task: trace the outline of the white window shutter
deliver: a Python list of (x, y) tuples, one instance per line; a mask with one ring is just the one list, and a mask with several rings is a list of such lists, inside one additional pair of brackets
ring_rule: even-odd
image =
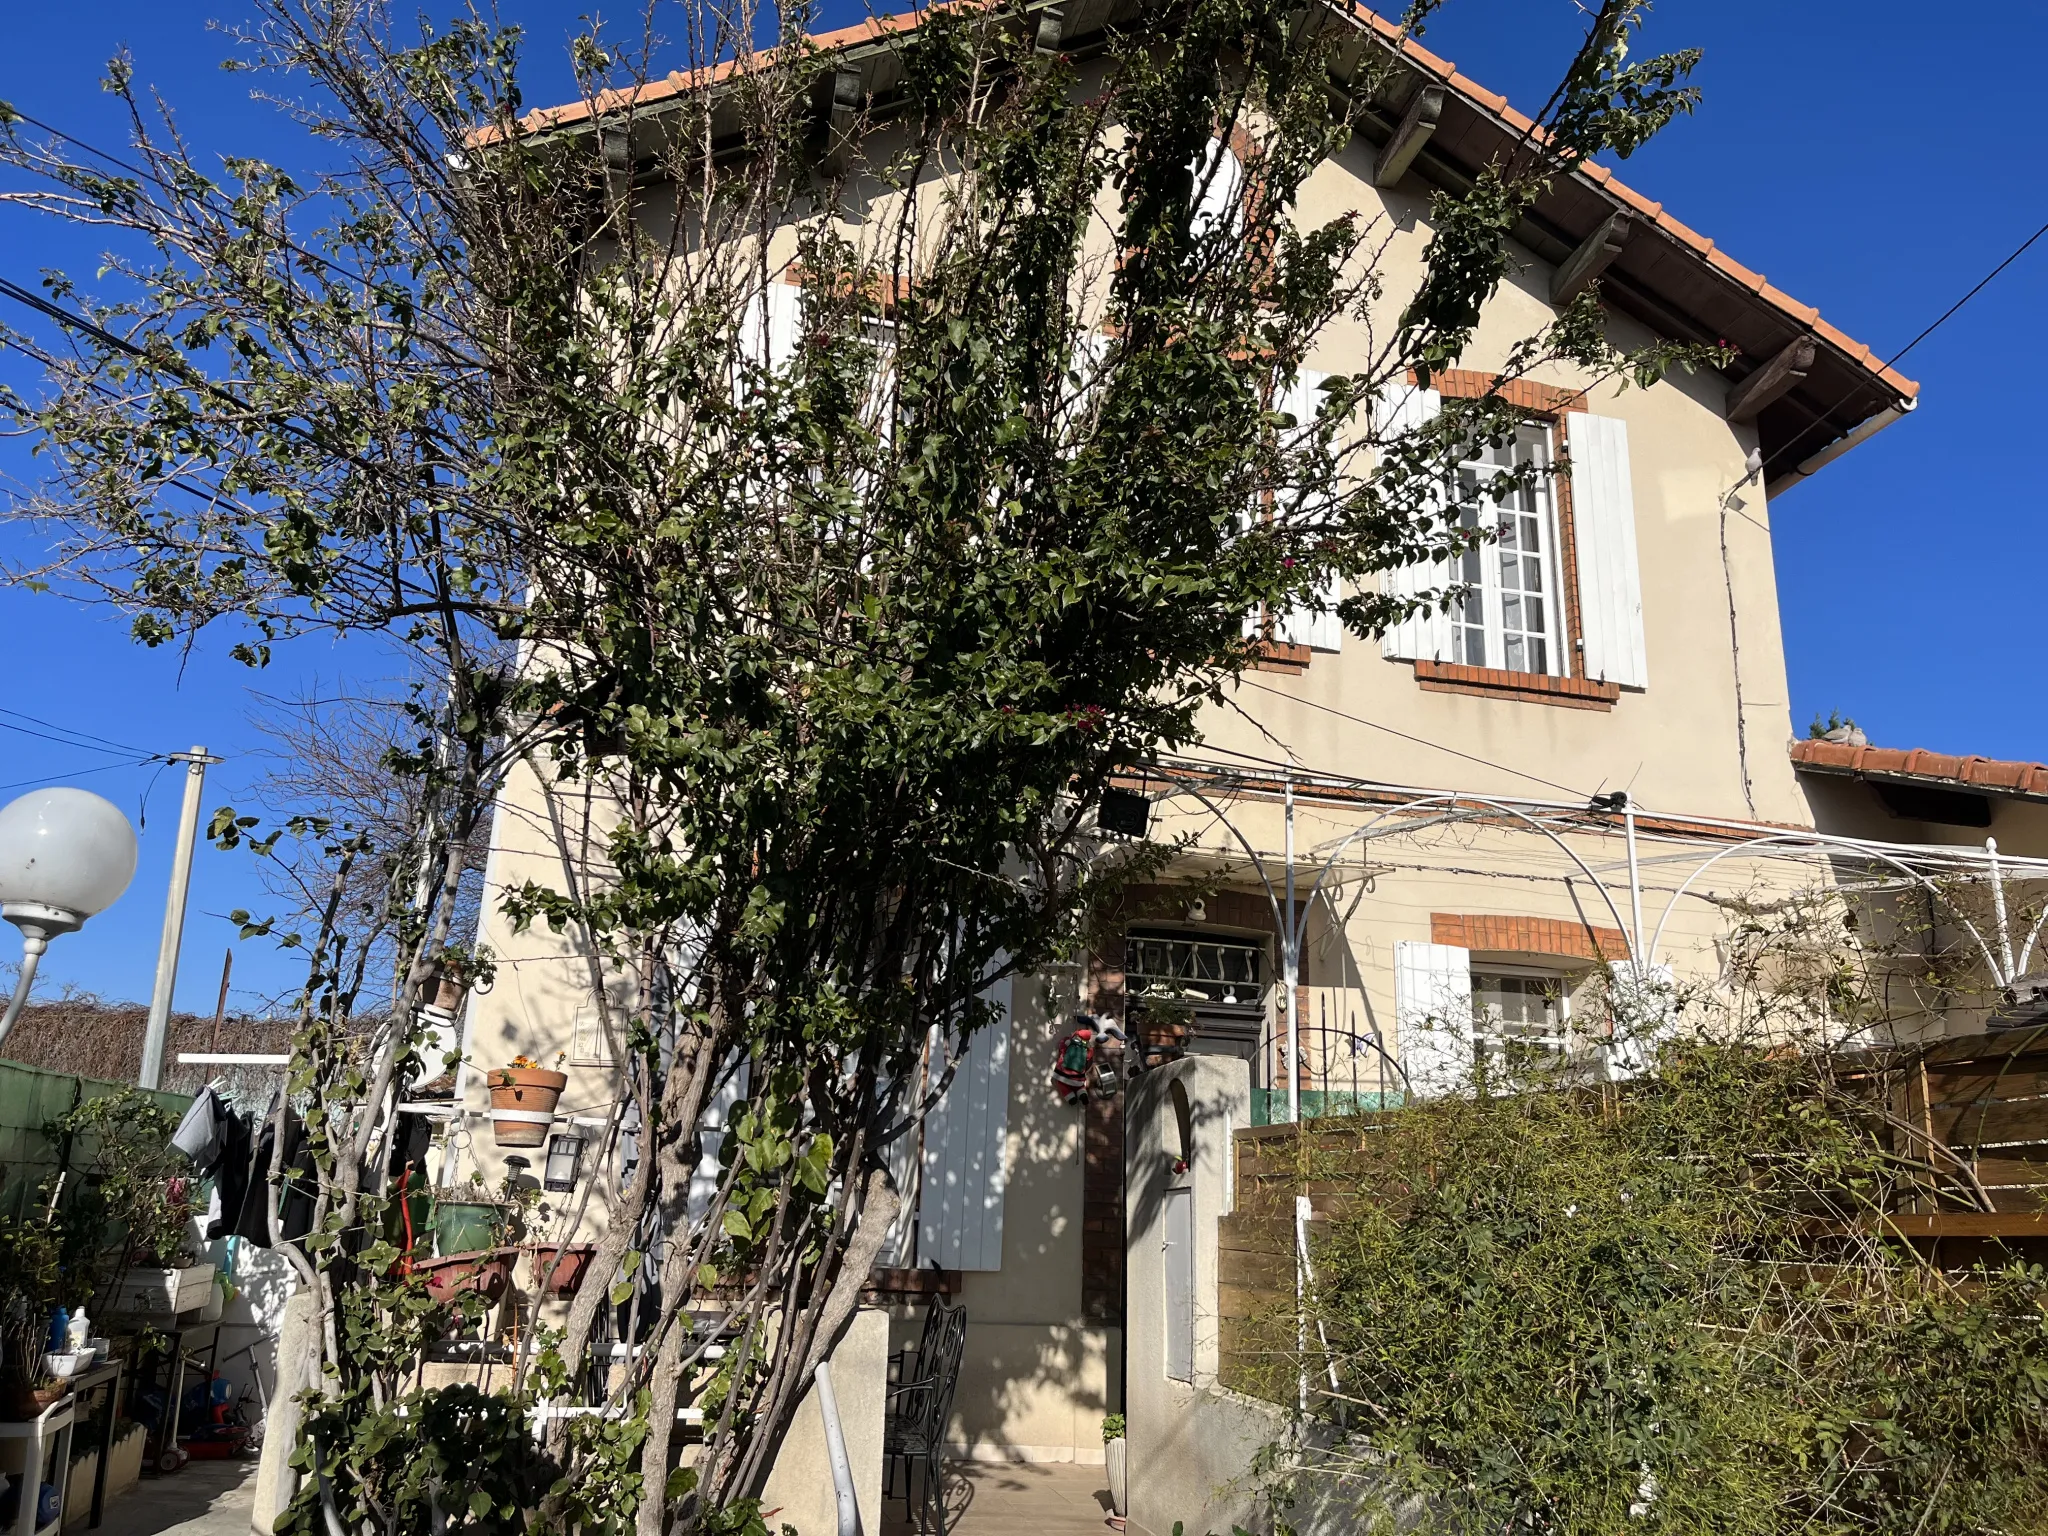
[[(1284, 643), (1307, 646), (1314, 650), (1341, 652), (1344, 627), (1334, 607), (1343, 597), (1342, 578), (1334, 574), (1325, 578), (1323, 594), (1324, 611), (1318, 612), (1307, 604), (1291, 607), (1276, 627), (1276, 638)], [(1283, 446), (1288, 437), (1302, 437), (1315, 421), (1323, 401), (1321, 387), (1326, 375), (1306, 368), (1299, 370), (1292, 386), (1276, 401), (1276, 408), (1293, 416), (1298, 425), (1292, 434), (1283, 434)]]
[(1079, 444), (1074, 440), (1096, 406), (1106, 380), (1106, 369), (1110, 354), (1111, 338), (1099, 331), (1087, 330), (1078, 334), (1069, 367), (1069, 375), (1063, 382), (1062, 431), (1070, 451)]
[(1212, 139), (1207, 149), (1190, 167), (1194, 180), (1195, 205), (1191, 212), (1190, 232), (1197, 241), (1219, 227), (1233, 231), (1241, 222), (1245, 172), (1238, 157), (1221, 139)]
[(775, 276), (770, 278), (763, 289), (748, 299), (741, 324), (740, 349), (755, 366), (775, 370), (785, 369), (796, 354), (802, 311), (802, 291), (800, 286)]
[(917, 1244), (917, 1263), (955, 1270), (993, 1271), (1001, 1268), (1012, 980), (1004, 978), (990, 991), (1000, 1016), (973, 1036), (947, 1090), (926, 1121)]
[(1634, 688), (1647, 687), (1647, 664), (1627, 431), (1622, 420), (1573, 411), (1566, 416), (1585, 672), (1588, 677)]
[[(1445, 659), (1451, 647), (1451, 624), (1448, 616), (1440, 612), (1418, 613), (1387, 631), (1382, 638), (1383, 655), (1393, 660)], [(1393, 439), (1421, 427), (1437, 415), (1441, 407), (1440, 392), (1415, 386), (1398, 386), (1375, 404), (1375, 433), (1383, 440)], [(1448, 562), (1437, 559), (1381, 572), (1381, 591), (1391, 596), (1409, 596), (1448, 585), (1452, 579)]]
[(1435, 1097), (1461, 1090), (1471, 1081), (1473, 1061), (1470, 953), (1466, 948), (1416, 941), (1398, 941), (1395, 946), (1396, 1019), (1398, 1052), (1408, 1091), (1418, 1097)]
[[(920, 1128), (913, 1123), (881, 1148), (880, 1156), (903, 1203), (876, 1256), (875, 1264), (882, 1268), (914, 1268), (916, 1260), (914, 1243), (920, 1178)], [(893, 1127), (915, 1112), (919, 1101), (920, 1075), (914, 1068), (908, 1079), (900, 1083), (885, 1075), (876, 1087), (885, 1125)]]

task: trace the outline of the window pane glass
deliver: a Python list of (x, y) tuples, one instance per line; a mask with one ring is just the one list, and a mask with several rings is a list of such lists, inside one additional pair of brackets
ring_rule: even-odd
[(1562, 641), (1552, 628), (1558, 618), (1554, 606), (1545, 600), (1554, 531), (1548, 479), (1539, 474), (1530, 484), (1499, 484), (1500, 476), (1518, 466), (1548, 467), (1550, 459), (1549, 428), (1532, 422), (1497, 440), (1473, 443), (1456, 477), (1460, 527), (1469, 530), (1485, 527), (1493, 534), (1494, 554), (1469, 553), (1458, 562), (1458, 579), (1474, 591), (1458, 615), (1453, 647), (1466, 664), (1503, 666), (1518, 671), (1547, 673)]

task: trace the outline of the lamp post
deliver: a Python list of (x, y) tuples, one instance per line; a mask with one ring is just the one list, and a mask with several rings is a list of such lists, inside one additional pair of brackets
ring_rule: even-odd
[(118, 899), (133, 878), (138, 854), (135, 833), (124, 815), (104, 798), (76, 788), (52, 787), (27, 793), (0, 809), (0, 917), (16, 925), (23, 934), (24, 954), (18, 984), (0, 1022), (0, 1043), (11, 1031), (31, 989), (38, 964), (50, 938), (73, 931)]

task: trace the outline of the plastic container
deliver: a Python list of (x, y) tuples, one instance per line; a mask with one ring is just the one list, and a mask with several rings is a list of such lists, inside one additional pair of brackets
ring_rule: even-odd
[(474, 1253), (498, 1245), (506, 1214), (498, 1204), (443, 1201), (435, 1208), (433, 1223), (436, 1252), (442, 1255)]

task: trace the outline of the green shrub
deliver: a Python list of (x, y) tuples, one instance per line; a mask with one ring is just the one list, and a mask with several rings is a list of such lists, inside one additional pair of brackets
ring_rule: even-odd
[(1426, 1523), (1463, 1531), (1763, 1533), (2038, 1531), (2048, 1527), (2048, 1481), (2037, 1458), (2048, 1402), (2048, 1275), (2023, 1265), (1947, 1277), (1880, 1232), (1875, 1216), (1915, 1169), (1889, 1150), (1868, 1078), (1838, 1081), (1826, 1057), (1701, 1046), (1667, 1054), (1658, 1076), (1626, 1086), (1435, 1099), (1382, 1117), (1346, 1177), (1364, 1193), (1315, 1249), (1315, 1308), (1329, 1352), (1307, 1363), (1319, 1384), (1338, 1374), (1322, 1410), (1349, 1431), (1334, 1459), (1370, 1463), (1381, 1488), (1420, 1498)]

